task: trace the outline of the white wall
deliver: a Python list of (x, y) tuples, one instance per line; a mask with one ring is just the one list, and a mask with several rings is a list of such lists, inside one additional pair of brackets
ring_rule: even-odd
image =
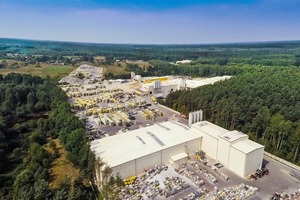
[(120, 174), (122, 178), (127, 178), (133, 175), (135, 175), (135, 162), (134, 160), (129, 162), (128, 162), (118, 166), (113, 167), (112, 169), (112, 173), (113, 175), (117, 175), (118, 172)]
[(235, 173), (242, 177), (245, 177), (244, 171), (245, 165), (245, 161), (246, 155), (240, 151), (232, 147), (230, 147), (229, 162), (228, 168)]
[(196, 150), (199, 151), (203, 148), (201, 146), (202, 140), (203, 139), (199, 138), (188, 142), (187, 143), (187, 151), (186, 153), (190, 155), (194, 155), (194, 154)]
[(201, 138), (199, 138), (194, 140), (177, 145), (148, 155), (129, 162), (123, 164), (112, 168), (114, 176), (115, 175), (119, 172), (122, 177), (123, 178), (127, 178), (131, 176), (136, 175), (143, 172), (146, 169), (153, 168), (154, 165), (168, 164), (170, 161), (171, 157), (184, 152), (188, 153), (189, 155), (193, 155), (196, 150), (201, 150)]
[(178, 90), (178, 85), (176, 84), (172, 85), (162, 85), (161, 90), (162, 93), (169, 93), (173, 88), (173, 92), (174, 91)]
[(227, 141), (221, 138), (220, 138), (218, 143), (218, 147), (217, 160), (223, 164), (223, 165), (228, 166), (229, 162), (230, 145), (230, 142)]
[(218, 140), (218, 139), (215, 138), (207, 134), (205, 134), (203, 135), (202, 144), (202, 149), (207, 155), (213, 159), (217, 159)]
[(245, 170), (245, 176), (247, 176), (253, 173), (258, 169), (261, 168), (262, 163), (263, 159), (264, 152), (264, 148), (259, 148), (261, 149), (256, 149), (256, 150), (251, 152), (246, 155)]
[(143, 157), (136, 159), (136, 164), (137, 174), (144, 172), (145, 169), (153, 168), (154, 165), (161, 165), (161, 152), (159, 151), (160, 152), (153, 153)]
[(176, 146), (165, 149), (162, 152), (162, 163), (164, 164), (169, 163), (171, 157), (180, 153), (185, 152), (185, 143), (181, 143), (183, 144), (176, 145)]

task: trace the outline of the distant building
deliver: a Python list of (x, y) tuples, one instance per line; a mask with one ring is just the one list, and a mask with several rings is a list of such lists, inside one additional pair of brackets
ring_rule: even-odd
[(176, 64), (188, 64), (192, 62), (191, 60), (184, 60), (180, 61), (176, 61)]
[(206, 85), (213, 84), (216, 82), (226, 80), (231, 78), (231, 76), (218, 76), (216, 77), (197, 79), (191, 80), (183, 78), (170, 78), (166, 79), (166, 77), (158, 77), (149, 79), (145, 78), (145, 80), (146, 80), (142, 86), (141, 90), (146, 91), (150, 94), (162, 93), (167, 94), (171, 92), (176, 91), (182, 89), (191, 89), (202, 86)]

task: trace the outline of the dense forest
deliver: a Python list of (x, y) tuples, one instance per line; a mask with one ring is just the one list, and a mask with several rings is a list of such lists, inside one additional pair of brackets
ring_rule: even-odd
[[(6, 77), (0, 76), (0, 155), (1, 159), (0, 164), (0, 199), (29, 199), (51, 199), (55, 200), (62, 199), (94, 199), (94, 194), (91, 187), (88, 182), (92, 176), (95, 159), (93, 153), (91, 152), (85, 136), (84, 124), (75, 117), (71, 110), (64, 93), (50, 80), (45, 80), (38, 77), (34, 77), (30, 75), (8, 74)], [(80, 170), (80, 175), (72, 182), (66, 177), (55, 190), (48, 185), (52, 178), (50, 172), (51, 165), (53, 160), (60, 156), (52, 139), (58, 138), (67, 152), (67, 156), (74, 166)], [(45, 146), (47, 142), (52, 150), (47, 152)]]
[(219, 82), (212, 85), (205, 86), (190, 90), (178, 91), (172, 93), (168, 95), (164, 103), (168, 106), (185, 114), (191, 111), (202, 109), (204, 112), (204, 118), (221, 126), (228, 129), (236, 129), (241, 131), (250, 135), (250, 138), (265, 145), (266, 151), (282, 157), (299, 165), (300, 163), (300, 123), (300, 69), (296, 67), (277, 67), (253, 66), (244, 68), (243, 72), (227, 81)]

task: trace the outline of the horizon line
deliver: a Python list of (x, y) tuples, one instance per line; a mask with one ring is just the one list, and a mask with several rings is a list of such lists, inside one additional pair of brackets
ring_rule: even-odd
[(216, 45), (221, 45), (240, 44), (254, 44), (273, 43), (283, 43), (300, 42), (300, 40), (279, 40), (259, 41), (255, 41), (233, 42), (235, 41), (229, 42), (218, 42), (198, 43), (114, 43), (106, 42), (108, 43), (102, 42), (93, 42), (73, 41), (61, 40), (41, 39), (21, 38), (19, 38), (0, 37), (0, 40), (6, 40), (10, 39), (15, 40), (34, 41), (45, 42), (67, 43), (87, 44), (102, 45), (133, 45), (144, 46), (142, 45), (149, 46), (182, 46), (186, 45), (187, 46)]

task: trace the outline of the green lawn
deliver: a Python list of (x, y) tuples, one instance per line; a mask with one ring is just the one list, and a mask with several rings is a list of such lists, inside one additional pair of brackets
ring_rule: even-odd
[(42, 73), (48, 75), (52, 77), (63, 77), (67, 75), (76, 68), (72, 66), (67, 65), (65, 66), (50, 65), (52, 66), (43, 67), (42, 69)]

